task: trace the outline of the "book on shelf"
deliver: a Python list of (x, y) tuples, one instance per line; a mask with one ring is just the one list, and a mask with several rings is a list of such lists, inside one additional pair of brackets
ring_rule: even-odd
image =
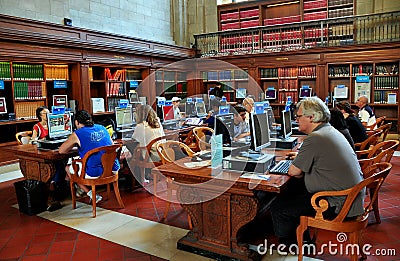
[(10, 66), (10, 62), (0, 62), (0, 79), (5, 80), (11, 80), (11, 73)]
[(68, 107), (68, 102), (67, 95), (53, 95), (53, 106), (63, 106)]

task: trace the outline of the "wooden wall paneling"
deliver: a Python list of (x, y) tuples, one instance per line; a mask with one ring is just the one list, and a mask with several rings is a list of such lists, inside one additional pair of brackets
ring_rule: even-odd
[(89, 63), (85, 61), (80, 64), (80, 74), (81, 78), (80, 84), (75, 84), (74, 86), (79, 88), (79, 91), (76, 91), (79, 98), (78, 102), (78, 108), (86, 110), (92, 113), (91, 98), (90, 90), (89, 71)]
[(333, 90), (329, 90), (329, 86), (326, 81), (328, 77), (327, 78), (326, 65), (324, 64), (317, 64), (316, 67), (316, 74), (317, 78), (316, 83), (316, 92), (317, 96), (324, 100), (327, 95), (328, 97), (328, 93), (332, 91)]

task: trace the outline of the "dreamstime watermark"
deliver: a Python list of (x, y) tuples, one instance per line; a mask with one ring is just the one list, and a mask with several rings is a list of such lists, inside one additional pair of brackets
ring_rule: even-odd
[[(348, 238), (346, 233), (339, 232), (336, 237), (337, 243), (330, 241), (328, 243), (324, 243), (317, 247), (315, 244), (311, 244), (305, 243), (302, 247), (302, 253), (306, 253), (310, 255), (319, 255), (328, 254), (333, 256), (338, 255), (342, 256), (345, 255), (360, 255), (363, 253), (368, 256), (396, 256), (396, 249), (392, 248), (375, 248), (374, 250), (372, 244), (364, 244), (362, 247), (357, 244), (353, 244), (347, 243)], [(284, 244), (268, 244), (267, 240), (265, 239), (263, 244), (259, 244), (257, 247), (257, 252), (261, 255), (267, 254), (272, 255), (274, 250), (280, 255), (299, 255), (299, 248), (297, 244), (292, 244), (288, 246)]]

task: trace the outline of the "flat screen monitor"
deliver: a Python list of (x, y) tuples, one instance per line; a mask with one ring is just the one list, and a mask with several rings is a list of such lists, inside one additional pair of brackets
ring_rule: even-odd
[(226, 114), (219, 114), (215, 116), (214, 129), (214, 133), (217, 134), (215, 135), (222, 134), (223, 138), (223, 145), (226, 146), (230, 146), (234, 136), (234, 114), (232, 113), (228, 113)]
[(186, 101), (185, 106), (185, 113), (186, 117), (193, 117), (197, 115), (195, 108), (195, 103), (192, 101)]
[(130, 127), (132, 126), (133, 122), (133, 117), (132, 108), (131, 106), (127, 106), (126, 108), (115, 107), (116, 126), (117, 128)]
[(67, 137), (71, 134), (73, 130), (72, 119), (70, 112), (66, 112), (61, 114), (56, 114), (50, 113), (47, 115), (48, 131), (48, 135), (50, 139), (57, 139)]
[(247, 89), (243, 88), (240, 88), (236, 89), (236, 98), (242, 99), (246, 98), (247, 93)]
[(174, 114), (173, 105), (164, 105), (162, 108), (163, 114), (163, 118), (164, 122), (167, 121), (174, 120), (175, 118), (174, 119)]
[(281, 137), (285, 139), (291, 136), (292, 132), (291, 114), (291, 112), (289, 109), (288, 111), (284, 110), (281, 113), (281, 117), (282, 121), (281, 126)]
[(139, 101), (138, 93), (134, 92), (130, 92), (129, 95), (129, 101), (131, 104), (136, 103), (140, 102)]
[(270, 146), (270, 134), (269, 127), (268, 118), (266, 113), (257, 114), (253, 113), (250, 113), (249, 123), (250, 127), (250, 134), (251, 142), (250, 149), (259, 152), (264, 148)]
[(273, 100), (276, 99), (276, 90), (274, 89), (267, 89), (265, 92), (265, 99), (269, 100)]
[(269, 126), (269, 129), (272, 130), (273, 124), (275, 122), (273, 110), (271, 107), (267, 107), (265, 110), (266, 115), (267, 114)]
[(196, 102), (195, 105), (196, 109), (196, 113), (198, 117), (203, 117), (207, 115), (205, 106), (204, 102)]
[(312, 88), (301, 88), (300, 91), (299, 98), (304, 98), (313, 96), (312, 95)]

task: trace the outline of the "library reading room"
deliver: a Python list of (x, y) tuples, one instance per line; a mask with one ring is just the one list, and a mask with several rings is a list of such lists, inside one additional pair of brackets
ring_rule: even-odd
[(400, 261), (400, 141), (399, 73), (400, 59), (400, 1), (382, 0), (123, 0), (114, 1), (82, 0), (11, 1), (2, 0), (0, 6), (0, 260), (199, 260), (253, 260), (262, 261), (319, 260), (337, 261), (343, 260)]

